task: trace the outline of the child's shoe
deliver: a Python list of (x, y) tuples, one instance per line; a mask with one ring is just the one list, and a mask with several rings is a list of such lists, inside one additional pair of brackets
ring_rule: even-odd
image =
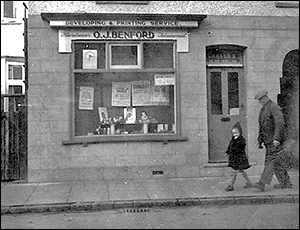
[(253, 185), (255, 188), (262, 190), (260, 191), (265, 191), (265, 184), (264, 184), (260, 182), (257, 183)]
[(235, 188), (231, 185), (227, 185), (229, 186), (224, 190), (227, 191), (233, 191), (234, 189)]
[(253, 187), (252, 183), (246, 183), (246, 185), (242, 187), (245, 188), (252, 188)]

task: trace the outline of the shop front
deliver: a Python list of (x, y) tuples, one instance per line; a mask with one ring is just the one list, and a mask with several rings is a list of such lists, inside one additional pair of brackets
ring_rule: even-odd
[[(224, 154), (231, 137), (231, 127), (240, 121), (247, 144), (246, 150), (252, 167), (248, 170), (250, 175), (259, 173), (263, 165), (263, 151), (256, 149), (257, 118), (260, 107), (254, 97), (257, 90), (263, 87), (268, 89), (270, 97), (275, 101), (280, 91), (281, 62), (288, 51), (296, 48), (297, 41), (294, 37), (295, 17), (282, 22), (291, 33), (273, 35), (272, 31), (280, 29), (281, 25), (276, 17), (241, 17), (223, 16), (209, 16), (202, 14), (153, 14), (65, 13), (42, 13), (30, 16), (29, 24), (29, 106), (28, 181), (66, 181), (119, 179), (117, 180), (168, 178), (193, 178), (207, 176), (225, 176), (230, 174), (227, 165), (227, 158)], [(277, 20), (271, 29), (262, 24), (260, 20), (269, 22)], [(284, 48), (280, 45), (288, 36), (289, 41)]]

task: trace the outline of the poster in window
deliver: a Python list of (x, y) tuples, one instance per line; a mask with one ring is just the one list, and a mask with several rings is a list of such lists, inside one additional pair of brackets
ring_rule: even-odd
[(175, 85), (175, 75), (173, 74), (156, 74), (154, 77), (155, 85)]
[(94, 92), (94, 88), (92, 87), (80, 87), (79, 98), (79, 109), (82, 110), (93, 110)]
[(151, 96), (150, 81), (133, 81), (132, 84), (132, 105), (135, 106), (147, 106), (151, 105)]
[(98, 107), (99, 116), (100, 120), (100, 123), (104, 123), (108, 117), (108, 112), (106, 107)]
[(130, 107), (126, 107), (128, 108), (124, 108), (124, 118), (127, 124), (134, 124), (136, 121), (136, 108)]
[(153, 85), (152, 88), (151, 99), (152, 105), (169, 105), (169, 86), (164, 85), (160, 86)]
[(113, 82), (112, 85), (112, 106), (130, 106), (131, 100), (131, 83), (125, 82)]
[(84, 50), (82, 51), (83, 53), (83, 59), (82, 68), (85, 69), (97, 69), (97, 50)]

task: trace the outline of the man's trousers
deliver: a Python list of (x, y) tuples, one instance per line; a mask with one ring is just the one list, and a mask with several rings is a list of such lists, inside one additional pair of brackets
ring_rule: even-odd
[(261, 175), (259, 182), (270, 185), (274, 173), (277, 178), (280, 184), (285, 185), (289, 184), (291, 183), (289, 175), (287, 171), (283, 166), (278, 159), (277, 153), (281, 150), (282, 146), (280, 146), (276, 147), (271, 144), (272, 145), (266, 145), (266, 155), (264, 165), (264, 169)]

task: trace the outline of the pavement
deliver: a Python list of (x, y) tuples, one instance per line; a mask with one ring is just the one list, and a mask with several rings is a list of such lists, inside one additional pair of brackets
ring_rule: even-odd
[[(278, 183), (277, 178), (273, 177), (271, 185), (266, 185), (266, 190), (263, 192), (253, 187), (246, 189), (242, 187), (246, 184), (243, 178), (239, 173), (234, 186), (234, 191), (227, 192), (225, 189), (230, 182), (230, 177), (213, 177), (169, 179), (163, 178), (131, 180), (91, 181), (69, 182), (41, 183), (1, 182), (1, 215), (11, 214), (32, 213), (57, 212), (80, 212), (119, 209), (125, 209), (131, 212), (144, 212), (145, 208), (156, 207), (171, 207), (195, 205), (232, 205), (255, 204), (294, 203), (299, 204), (299, 169), (289, 171), (293, 187), (289, 189), (275, 189), (273, 185)], [(259, 175), (255, 176), (249, 176), (250, 180), (255, 184), (259, 179)]]

